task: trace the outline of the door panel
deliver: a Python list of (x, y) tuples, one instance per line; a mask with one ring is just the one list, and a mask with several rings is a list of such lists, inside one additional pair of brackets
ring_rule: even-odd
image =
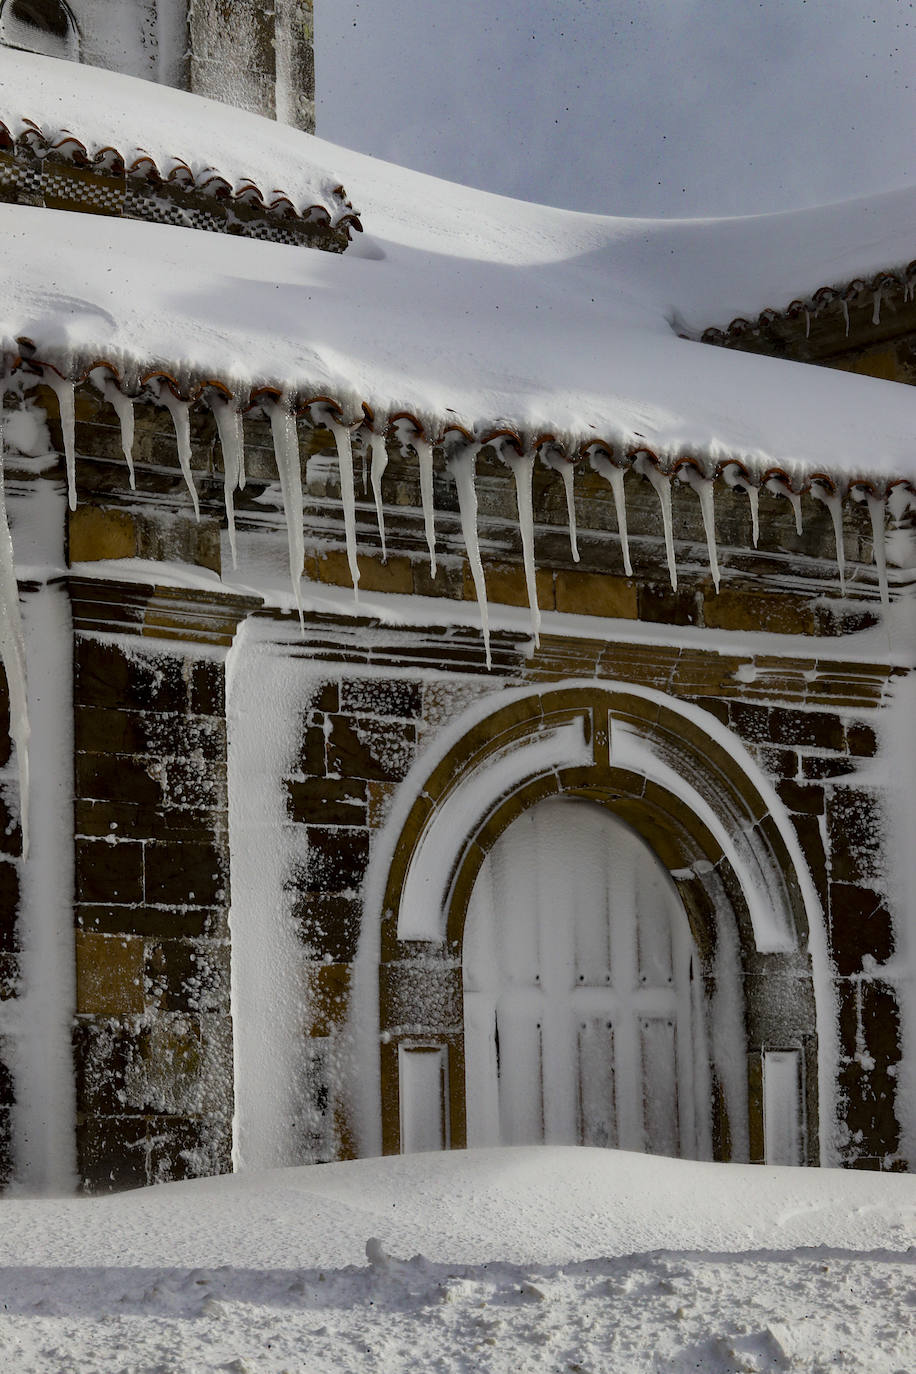
[(638, 835), (604, 808), (576, 798), (550, 798), (530, 809), (508, 828), (483, 863), (469, 906), (464, 942), (465, 1040), (468, 1144), (585, 1143), (671, 1154), (695, 1154), (694, 1047), (703, 1045), (702, 1026), (693, 1025), (696, 990), (690, 978), (695, 954), (685, 914), (668, 873)]

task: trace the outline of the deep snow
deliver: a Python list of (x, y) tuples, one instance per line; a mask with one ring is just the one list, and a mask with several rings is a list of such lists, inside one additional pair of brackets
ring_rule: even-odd
[(331, 392), (355, 415), (366, 400), (380, 417), (403, 408), (430, 419), (436, 431), (448, 414), (471, 428), (506, 423), (580, 442), (597, 439), (650, 448), (669, 458), (687, 450), (714, 459), (740, 457), (756, 471), (774, 462), (794, 471), (903, 477), (912, 473), (916, 399), (909, 388), (704, 346), (677, 336), (810, 295), (816, 288), (907, 264), (916, 254), (913, 220), (916, 188), (811, 211), (728, 220), (647, 221), (579, 214), (501, 198), (386, 164), (214, 102), (208, 102), (111, 73), (0, 50), (0, 114), (16, 130), (26, 115), (50, 129), (68, 128), (91, 146), (146, 143), (161, 160), (194, 152), (234, 182), (246, 175), (301, 202), (318, 186), (342, 179), (368, 231), (342, 256), (162, 226), (11, 206), (0, 206), (6, 278), (0, 332), (13, 352), (18, 335), (33, 338), (42, 357), (84, 364), (96, 357), (223, 378), (243, 390), (260, 382), (311, 394)]
[(916, 1179), (905, 1176), (696, 1164), (600, 1150), (531, 1148), (419, 1155), (238, 1175), (89, 1200), (6, 1200), (0, 1242), (3, 1270), (0, 1358), (22, 1374), (199, 1371), (336, 1371), (363, 1370), (660, 1372), (815, 1371), (897, 1374), (916, 1363), (913, 1299)]

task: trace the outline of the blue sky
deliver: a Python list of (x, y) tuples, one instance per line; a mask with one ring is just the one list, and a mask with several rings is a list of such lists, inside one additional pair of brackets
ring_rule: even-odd
[(579, 209), (631, 215), (730, 214), (811, 205), (899, 186), (916, 177), (912, 151), (916, 129), (916, 8), (907, 0), (534, 0), (315, 0), (319, 133), (332, 140), (429, 172), (499, 192)]

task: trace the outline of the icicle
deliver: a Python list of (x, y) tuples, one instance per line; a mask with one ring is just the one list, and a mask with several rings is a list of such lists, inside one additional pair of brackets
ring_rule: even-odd
[(491, 658), (488, 609), (485, 579), (479, 548), (477, 525), (478, 506), (475, 483), (476, 458), (480, 445), (475, 445), (467, 448), (450, 462), (450, 468), (456, 485), (463, 538), (474, 583), (476, 597), (481, 616), (481, 629), (485, 647), (487, 668), (491, 669)]
[(27, 699), (25, 649), (13, 547), (6, 510), (4, 480), (3, 427), (0, 425), (0, 654), (6, 674), (10, 701), (10, 733), (15, 744), (20, 796), (20, 820), (22, 835), (22, 857), (26, 860), (29, 850), (29, 797), (30, 789), (29, 748), (30, 728)]
[(673, 538), (672, 503), (670, 481), (649, 459), (641, 465), (641, 470), (654, 487), (659, 500), (662, 516), (667, 560), (672, 590), (677, 590), (678, 583)]
[(885, 499), (869, 493), (867, 499), (873, 538), (873, 556), (878, 574), (881, 602), (886, 611), (889, 607), (889, 592), (887, 570), (885, 539)]
[(133, 457), (133, 449), (135, 425), (134, 405), (132, 399), (121, 392), (118, 386), (109, 381), (105, 386), (103, 394), (115, 410), (120, 424), (122, 449), (128, 467), (129, 483), (132, 490), (136, 487)]
[(841, 298), (841, 306), (843, 314), (845, 326), (845, 333), (847, 337), (850, 330), (850, 321), (848, 303), (845, 298)]
[(845, 553), (843, 533), (843, 511), (842, 500), (838, 493), (829, 491), (814, 483), (811, 490), (813, 494), (826, 506), (831, 516), (835, 541), (836, 557), (841, 594), (845, 596)]
[(577, 541), (577, 530), (574, 491), (574, 474), (575, 470), (573, 464), (563, 459), (559, 469), (564, 484), (568, 518), (570, 544), (572, 557), (574, 562), (579, 562), (580, 558)]
[(805, 316), (805, 334), (806, 340), (810, 335), (810, 311), (806, 308), (804, 312)]
[(714, 482), (693, 471), (688, 480), (697, 493), (700, 505), (707, 545), (710, 571), (717, 594), (720, 584), (720, 572), (718, 560), (715, 526), (714, 493)]
[(300, 586), (304, 565), (303, 505), (299, 446), (295, 418), (283, 405), (275, 404), (270, 407), (270, 418), (275, 456), (287, 523), (289, 562), (293, 594), (301, 625), (304, 621)]
[(872, 325), (878, 325), (880, 322), (880, 317), (883, 289), (883, 285), (877, 288), (874, 295), (874, 300), (872, 320)]
[(348, 427), (329, 417), (327, 424), (334, 437), (337, 449), (348, 561), (354, 593), (358, 599), (358, 585), (360, 578), (357, 555), (354, 476), (351, 432)]
[(515, 480), (519, 526), (521, 537), (526, 582), (535, 647), (539, 647), (539, 630), (541, 617), (538, 605), (534, 553), (534, 531), (532, 485), (534, 455), (525, 453), (517, 456), (513, 455), (508, 460), (513, 472)]
[(216, 421), (223, 456), (224, 478), (224, 497), (233, 570), (237, 567), (237, 548), (233, 492), (238, 485), (244, 446), (243, 418), (240, 411), (226, 402), (216, 401), (212, 408)]
[(803, 532), (803, 525), (801, 499), (801, 495), (793, 491), (786, 485), (786, 494), (792, 505), (794, 511), (795, 519), (796, 533), (800, 536)]
[(45, 368), (44, 379), (56, 393), (58, 399), (65, 454), (68, 488), (68, 498), (70, 510), (75, 510), (77, 505), (75, 467), (75, 417), (74, 384), (68, 380), (60, 376), (50, 368)]
[(616, 466), (605, 454), (592, 454), (590, 461), (593, 468), (608, 481), (612, 489), (625, 572), (627, 576), (632, 576), (632, 569), (629, 551), (626, 507), (624, 485), (625, 470)]
[(370, 437), (371, 459), (371, 483), (375, 501), (378, 524), (382, 548), (382, 561), (387, 561), (385, 526), (381, 485), (381, 480), (388, 464), (388, 455), (385, 437), (384, 433), (377, 433), (373, 431)]
[(199, 502), (191, 470), (190, 408), (189, 403), (176, 397), (167, 386), (163, 385), (160, 392), (160, 401), (169, 410), (173, 420), (180, 466), (190, 493), (196, 520), (200, 519)]
[(430, 571), (433, 578), (437, 575), (436, 548), (434, 516), (433, 475), (433, 447), (426, 439), (419, 436), (412, 436), (411, 442), (418, 456), (420, 473), (421, 498), (424, 516), (426, 539), (430, 555)]
[(754, 547), (758, 548), (759, 532), (759, 489), (748, 482), (746, 489), (749, 501), (751, 511), (752, 527), (752, 538)]

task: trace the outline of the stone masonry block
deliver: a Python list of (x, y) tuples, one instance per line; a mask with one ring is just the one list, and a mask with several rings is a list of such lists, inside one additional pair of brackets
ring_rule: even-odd
[(110, 936), (78, 931), (76, 935), (77, 1013), (90, 1015), (118, 1016), (142, 1013), (144, 1006), (143, 965), (143, 943), (134, 937)]
[(121, 839), (115, 841), (78, 839), (75, 846), (76, 894), (78, 902), (106, 904), (142, 903), (143, 899), (143, 849), (141, 844)]
[(335, 775), (378, 781), (397, 781), (405, 776), (413, 760), (416, 738), (415, 726), (341, 715), (329, 717), (330, 731), (327, 741), (328, 772)]
[(882, 876), (885, 868), (884, 841), (885, 825), (882, 804), (876, 792), (853, 786), (840, 785), (833, 788), (827, 806), (827, 822), (830, 841), (833, 876), (840, 881), (869, 883)]
[(838, 1084), (842, 1097), (845, 1122), (853, 1138), (855, 1155), (877, 1158), (896, 1153), (899, 1145), (900, 1128), (896, 1116), (896, 1077), (879, 1068), (871, 1070), (854, 1060), (842, 1066), (838, 1075)]
[(723, 588), (716, 594), (711, 589), (704, 599), (703, 610), (704, 621), (708, 627), (751, 631), (762, 631), (787, 634), (812, 634), (814, 630), (814, 613), (808, 602), (803, 598), (781, 590), (777, 593), (754, 593), (742, 588), (731, 589)]
[(874, 890), (843, 883), (833, 883), (830, 887), (830, 919), (832, 951), (837, 971), (844, 976), (861, 972), (866, 958), (882, 964), (893, 955), (893, 931), (890, 915), (882, 897)]
[(229, 945), (207, 941), (193, 942), (179, 938), (159, 941), (146, 947), (144, 967), (145, 986), (148, 999), (160, 1010), (197, 1014), (222, 1011), (229, 1006)]
[(80, 505), (77, 510), (69, 513), (68, 527), (69, 541), (69, 554), (71, 562), (84, 562), (100, 560), (130, 558), (138, 555), (138, 540), (135, 516), (130, 512), (118, 510), (107, 510), (91, 505)]
[(226, 855), (213, 844), (173, 843), (148, 843), (145, 848), (145, 873), (146, 899), (149, 904), (216, 906), (227, 901), (228, 876)]
[(17, 929), (17, 917), (20, 892), (18, 866), (9, 860), (0, 857), (0, 952), (7, 954), (14, 954), (18, 948)]
[(335, 964), (352, 963), (356, 958), (361, 924), (362, 906), (358, 899), (315, 892), (305, 892), (298, 895), (292, 911), (299, 937), (315, 960), (328, 959)]
[(842, 721), (836, 715), (820, 711), (798, 711), (773, 707), (771, 714), (771, 736), (773, 744), (797, 747), (816, 747), (843, 753), (845, 749), (845, 735)]
[(556, 607), (558, 611), (579, 614), (624, 619), (637, 619), (638, 607), (636, 583), (629, 579), (587, 572), (563, 570), (556, 574)]
[(422, 686), (421, 682), (399, 679), (376, 678), (364, 679), (344, 679), (341, 685), (340, 706), (341, 713), (347, 715), (368, 715), (413, 720), (422, 714)]
[(77, 753), (76, 758), (76, 783), (77, 795), (82, 798), (155, 806), (161, 803), (164, 795), (158, 767), (150, 761), (128, 755), (93, 753)]
[(369, 860), (369, 835), (365, 829), (340, 827), (326, 828), (310, 825), (307, 829), (308, 845), (305, 870), (307, 888), (311, 891), (329, 893), (343, 893), (360, 889)]
[(367, 782), (359, 780), (315, 777), (300, 781), (286, 781), (288, 815), (296, 822), (323, 825), (365, 825), (367, 817)]

